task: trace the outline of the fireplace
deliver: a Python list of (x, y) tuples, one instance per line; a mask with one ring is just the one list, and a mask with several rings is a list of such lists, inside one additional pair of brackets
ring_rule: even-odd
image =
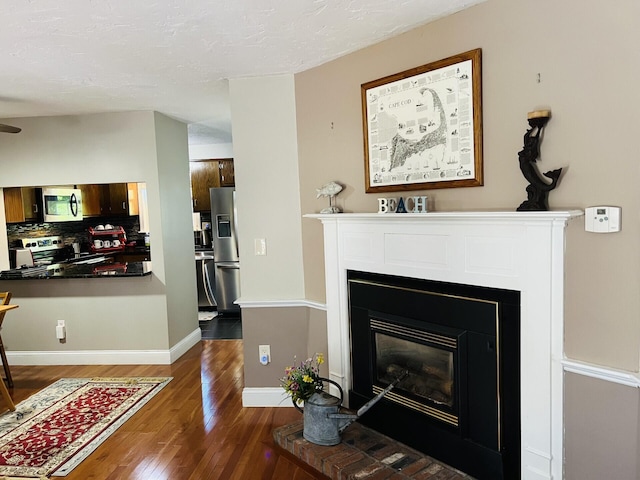
[[(434, 212), (426, 214), (364, 214), (306, 215), (322, 221), (324, 234), (329, 377), (348, 391), (357, 392), (351, 358), (349, 290), (348, 275), (351, 271), (491, 289), (519, 292), (520, 302), (519, 406), (506, 407), (500, 397), (502, 425), (499, 448), (505, 470), (510, 459), (518, 463), (513, 478), (525, 480), (550, 480), (563, 477), (563, 409), (564, 255), (567, 223), (584, 215), (581, 210), (541, 212)], [(432, 424), (441, 424), (446, 437), (459, 438), (456, 428), (465, 430), (466, 414), (461, 402), (457, 409), (459, 428), (434, 419), (428, 420)], [(503, 425), (515, 417), (503, 409), (512, 407), (519, 412), (520, 424), (519, 442), (510, 442)], [(395, 422), (406, 408), (385, 400), (384, 405), (394, 410), (393, 414), (376, 415), (386, 422)], [(399, 323), (392, 312), (382, 312), (382, 320), (393, 325)], [(500, 342), (503, 359), (510, 343)], [(519, 455), (510, 456), (509, 450), (519, 446)], [(439, 410), (455, 409), (455, 399), (452, 407), (442, 406)], [(468, 451), (469, 458), (464, 461), (473, 462), (473, 452)], [(512, 362), (505, 361), (500, 363), (502, 370)]]
[(352, 387), (349, 391), (350, 406), (359, 408), (403, 374), (402, 380), (361, 419), (362, 423), (467, 473), (479, 479), (494, 480), (518, 478), (520, 442), (519, 389), (520, 298), (519, 292), (361, 272), (349, 271), (347, 275), (349, 302), (352, 369)]

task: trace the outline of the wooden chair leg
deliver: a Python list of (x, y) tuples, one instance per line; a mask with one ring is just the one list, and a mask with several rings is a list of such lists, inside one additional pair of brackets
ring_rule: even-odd
[(1, 335), (0, 338), (0, 357), (2, 361), (3, 366), (7, 381), (8, 386), (11, 388), (13, 387), (13, 382), (11, 374), (10, 369), (6, 355), (5, 349), (3, 343)]
[(15, 411), (16, 409), (15, 405), (4, 383), (4, 381), (0, 381), (0, 394), (7, 405), (10, 411)]

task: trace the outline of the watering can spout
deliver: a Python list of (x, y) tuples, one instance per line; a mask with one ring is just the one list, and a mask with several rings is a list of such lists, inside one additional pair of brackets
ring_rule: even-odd
[(335, 419), (337, 423), (338, 433), (341, 434), (349, 426), (359, 418), (358, 414), (344, 413), (337, 413), (329, 415), (329, 418)]
[(330, 415), (330, 418), (335, 418), (338, 422), (338, 430), (340, 434), (350, 425), (359, 418), (378, 402), (382, 397), (392, 389), (410, 373), (406, 369), (405, 371), (376, 396), (364, 405), (354, 414), (342, 414), (338, 413)]

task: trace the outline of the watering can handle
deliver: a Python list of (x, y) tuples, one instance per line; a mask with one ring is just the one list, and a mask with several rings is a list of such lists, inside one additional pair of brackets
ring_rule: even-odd
[(332, 380), (327, 378), (320, 377), (319, 379), (325, 382), (331, 383), (332, 384), (338, 388), (340, 395), (340, 405), (341, 403), (342, 405), (344, 396), (343, 391), (340, 384), (335, 381)]
[[(340, 395), (340, 404), (342, 404), (344, 395), (340, 384), (330, 379), (322, 377), (319, 377), (319, 380), (330, 383), (337, 387), (339, 391)], [(301, 413), (303, 413), (303, 409), (297, 404), (295, 400), (292, 399), (292, 402), (295, 408)]]

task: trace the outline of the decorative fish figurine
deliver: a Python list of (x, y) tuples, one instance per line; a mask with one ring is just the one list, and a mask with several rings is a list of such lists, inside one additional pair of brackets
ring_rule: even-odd
[(329, 197), (329, 207), (325, 208), (320, 211), (321, 214), (328, 214), (341, 213), (340, 208), (334, 205), (334, 200), (335, 196), (343, 190), (343, 186), (334, 181), (332, 181), (315, 190), (318, 193), (316, 198), (325, 197)]
[(324, 184), (321, 188), (316, 189), (317, 194), (316, 198), (325, 197), (332, 197), (336, 195), (343, 190), (343, 186), (334, 181)]

